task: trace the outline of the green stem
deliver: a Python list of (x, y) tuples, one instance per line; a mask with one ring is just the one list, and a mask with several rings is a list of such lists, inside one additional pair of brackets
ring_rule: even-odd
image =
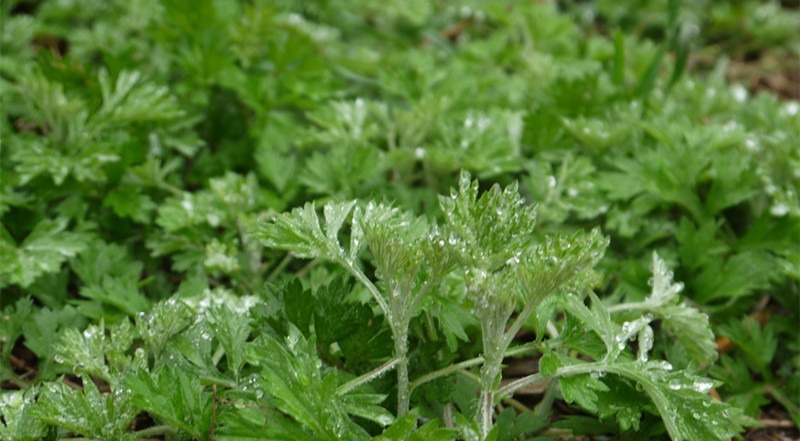
[(397, 367), (397, 379), (398, 383), (397, 387), (398, 397), (397, 416), (401, 417), (408, 413), (410, 405), (410, 389), (408, 369), (408, 335), (408, 324), (403, 329), (393, 330), (393, 334), (395, 346), (395, 356), (398, 360)]
[(496, 390), (501, 373), (501, 367), (506, 349), (510, 340), (506, 338), (505, 327), (513, 311), (514, 304), (501, 302), (492, 303), (486, 308), (478, 311), (481, 321), (481, 328), (483, 344), (483, 357), (485, 361), (480, 370), (480, 396), (475, 418), (478, 425), (480, 440), (487, 440), (493, 426), (494, 404)]
[(626, 311), (630, 311), (649, 310), (653, 309), (653, 305), (647, 302), (632, 302), (630, 303), (623, 303), (607, 307), (608, 313), (616, 313)]
[(136, 439), (148, 437), (156, 435), (171, 434), (177, 433), (177, 431), (174, 427), (167, 425), (159, 425), (140, 430), (135, 432)]
[(395, 367), (399, 363), (399, 359), (395, 357), (386, 362), (377, 368), (343, 384), (337, 388), (337, 395), (343, 395), (369, 382)]
[(546, 417), (553, 405), (555, 398), (555, 394), (557, 390), (557, 383), (554, 381), (550, 381), (545, 390), (544, 396), (543, 397), (536, 407), (534, 413), (538, 416)]
[[(481, 365), (484, 361), (482, 355), (474, 358), (457, 363), (426, 374), (414, 380), (411, 384), (411, 391), (426, 383), (442, 377), (450, 375), (477, 365)], [(531, 342), (511, 348), (505, 352), (504, 357), (510, 357), (523, 354), (541, 345), (539, 342)]]
[(212, 356), (212, 361), (215, 366), (216, 366), (224, 355), (225, 351), (222, 345), (219, 345), (215, 351)]
[(338, 259), (340, 264), (344, 267), (368, 290), (379, 305), (387, 320), (390, 324), (394, 322), (392, 311), (389, 305), (375, 285), (354, 263), (342, 257), (343, 258)]
[(495, 387), (497, 379), (500, 374), (500, 367), (501, 361), (489, 360), (481, 367), (480, 378), (480, 385), (481, 389), (476, 420), (477, 420), (481, 440), (487, 440), (493, 426)]
[(448, 366), (444, 368), (426, 374), (418, 378), (411, 383), (410, 388), (412, 391), (421, 385), (434, 380), (460, 371), (483, 363), (484, 361), (483, 357), (478, 357)]
[(293, 257), (291, 253), (287, 253), (281, 261), (272, 269), (268, 275), (265, 280), (265, 284), (266, 284), (272, 281), (285, 269), (288, 264), (292, 261)]

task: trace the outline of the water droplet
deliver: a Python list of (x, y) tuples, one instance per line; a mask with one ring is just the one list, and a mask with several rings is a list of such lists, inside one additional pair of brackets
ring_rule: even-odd
[(784, 216), (790, 211), (789, 206), (783, 203), (779, 203), (774, 205), (770, 208), (770, 212), (773, 216), (780, 217)]
[(731, 90), (733, 96), (735, 100), (739, 102), (743, 102), (747, 99), (748, 93), (746, 89), (742, 86), (737, 84), (737, 85), (733, 86)]
[(702, 378), (698, 378), (692, 383), (692, 388), (698, 392), (704, 394), (709, 392), (713, 386), (713, 381), (709, 379)]
[(676, 379), (671, 379), (668, 383), (668, 387), (672, 390), (679, 390), (683, 388), (684, 386), (682, 382), (680, 380)]

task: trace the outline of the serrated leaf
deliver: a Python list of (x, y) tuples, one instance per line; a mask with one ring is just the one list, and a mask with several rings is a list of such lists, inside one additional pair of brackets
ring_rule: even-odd
[(527, 248), (531, 242), (535, 219), (534, 207), (524, 206), (524, 202), (517, 190), (517, 185), (513, 184), (503, 189), (496, 185), (479, 197), (478, 181), (471, 181), (469, 173), (461, 174), (458, 191), (453, 190), (450, 197), (440, 196), (440, 205), (447, 224), (446, 231), (447, 243), (463, 266), (493, 271)]
[(125, 247), (118, 244), (108, 243), (101, 240), (95, 240), (69, 264), (84, 284), (100, 284), (105, 278), (112, 277), (127, 280), (138, 280), (143, 269), (143, 264), (132, 259)]
[(778, 345), (778, 338), (775, 332), (775, 328), (768, 323), (763, 326), (753, 317), (748, 316), (740, 320), (732, 320), (727, 324), (719, 327), (720, 334), (730, 339), (736, 346), (736, 347), (759, 373), (768, 376), (770, 371), (769, 366), (775, 355)]
[(65, 330), (85, 326), (85, 320), (74, 307), (68, 306), (58, 310), (52, 310), (48, 308), (39, 309), (33, 314), (28, 326), (24, 328), (23, 332), (26, 347), (36, 354), (39, 360), (39, 377), (45, 379), (49, 379), (55, 374), (54, 357), (56, 352), (55, 348), (60, 336)]
[(186, 372), (165, 365), (157, 371), (149, 372), (144, 369), (130, 370), (125, 377), (125, 384), (133, 391), (133, 402), (139, 407), (154, 415), (164, 419), (171, 425), (185, 432), (196, 439), (207, 439), (213, 412), (213, 396), (201, 384), (199, 378), (189, 376)]
[(438, 421), (432, 421), (417, 428), (417, 421), (419, 417), (417, 412), (412, 411), (397, 420), (392, 426), (385, 430), (382, 434), (372, 438), (371, 441), (451, 441), (457, 438), (457, 432), (451, 429), (441, 428)]
[(59, 270), (62, 263), (69, 258), (73, 257), (85, 249), (90, 237), (87, 233), (66, 231), (68, 224), (68, 219), (61, 218), (54, 220), (42, 220), (18, 247), (5, 229), (0, 230), (0, 256), (3, 256), (5, 263), (0, 272), (9, 275), (11, 282), (27, 288), (41, 274), (55, 272)]
[(562, 286), (570, 282), (579, 274), (593, 267), (601, 258), (605, 249), (608, 245), (608, 239), (601, 234), (599, 229), (595, 229), (587, 234), (581, 231), (568, 235), (560, 235), (548, 237), (543, 243), (536, 246), (520, 258), (513, 256), (510, 263), (516, 270), (519, 279), (520, 293), (524, 304), (531, 302), (538, 304), (548, 295)]
[(129, 390), (117, 384), (112, 384), (112, 390), (108, 393), (101, 394), (89, 376), (82, 376), (84, 391), (75, 390), (60, 382), (48, 383), (43, 386), (35, 413), (43, 421), (60, 427), (70, 432), (82, 435), (89, 438), (107, 441), (118, 440), (122, 441), (135, 439), (134, 435), (128, 431), (128, 427), (137, 415), (137, 409), (133, 404), (131, 394)]
[(82, 332), (74, 328), (66, 329), (61, 336), (59, 343), (55, 346), (56, 356), (56, 362), (65, 364), (73, 369), (77, 373), (84, 373), (110, 381), (110, 371), (105, 362), (106, 337), (104, 326), (91, 325)]
[(324, 208), (325, 214), (324, 233), (313, 203), (308, 203), (304, 206), (295, 209), (290, 213), (280, 214), (270, 221), (260, 223), (254, 235), (268, 247), (289, 250), (299, 257), (306, 258), (320, 258), (333, 259), (340, 258), (344, 252), (338, 240), (337, 235), (344, 221), (354, 206), (354, 202), (330, 202)]
[(152, 352), (157, 355), (164, 349), (167, 341), (187, 327), (191, 322), (192, 312), (184, 303), (174, 298), (172, 298), (157, 304), (147, 313), (142, 312), (136, 315), (136, 328), (139, 334)]
[[(671, 372), (671, 366), (653, 362), (609, 362), (589, 363), (554, 354), (549, 354), (542, 373), (555, 375), (563, 382), (564, 377), (579, 377), (579, 380), (571, 380), (568, 384), (569, 393), (572, 398), (585, 401), (589, 399), (587, 404), (596, 406), (599, 399), (598, 394), (613, 394), (612, 390), (606, 386), (600, 387), (595, 382), (607, 375), (616, 375), (634, 383), (637, 390), (647, 395), (664, 422), (671, 438), (677, 441), (701, 439), (722, 440), (735, 435), (743, 430), (742, 424), (748, 423), (748, 419), (743, 416), (741, 410), (711, 398), (708, 393), (715, 384), (712, 380), (697, 376), (687, 371)], [(630, 406), (633, 402), (628, 400), (629, 405), (618, 408), (623, 412), (621, 423), (632, 424), (631, 418), (635, 417), (636, 409)], [(606, 395), (603, 400), (613, 400), (610, 395)], [(607, 415), (609, 409), (606, 407), (604, 411)]]
[(245, 343), (250, 335), (250, 320), (248, 316), (234, 313), (231, 309), (223, 305), (211, 307), (208, 312), (208, 316), (215, 334), (225, 352), (228, 368), (233, 374), (234, 378), (238, 378), (241, 370), (246, 360)]
[[(130, 316), (149, 309), (150, 303), (148, 299), (139, 291), (136, 279), (125, 279), (103, 276), (100, 283), (84, 285), (80, 291), (81, 296), (91, 300), (93, 302), (86, 302), (84, 305), (96, 307), (103, 305), (107, 305), (122, 311), (125, 315)], [(107, 315), (105, 312), (101, 315), (96, 315), (79, 306), (85, 316), (97, 319), (103, 318)]]
[(578, 318), (585, 327), (595, 332), (602, 340), (606, 348), (606, 358), (612, 360), (616, 359), (624, 348), (624, 341), (621, 348), (620, 343), (616, 338), (621, 335), (622, 331), (621, 327), (611, 319), (611, 315), (595, 294), (590, 292), (591, 308), (586, 306), (582, 299), (573, 294), (568, 294), (560, 297), (560, 304), (572, 315)]
[(125, 186), (110, 192), (103, 200), (103, 205), (112, 209), (117, 216), (128, 218), (140, 224), (148, 224), (151, 219), (152, 212), (157, 208), (157, 204), (148, 196), (144, 194), (136, 187)]
[(9, 358), (9, 356), (18, 338), (23, 334), (23, 330), (33, 312), (33, 303), (31, 299), (26, 297), (18, 300), (12, 305), (10, 305), (3, 309), (0, 321), (0, 340), (2, 348), (2, 359), (4, 364)]
[[(328, 440), (347, 439), (357, 440), (370, 438), (365, 431), (348, 417), (349, 413), (373, 417), (383, 424), (391, 423), (391, 417), (383, 411), (377, 412), (373, 405), (386, 397), (375, 395), (369, 395), (349, 394), (341, 398), (336, 392), (337, 385), (336, 376), (331, 373), (325, 374), (319, 369), (323, 366), (317, 355), (315, 340), (304, 338), (296, 327), (290, 325), (285, 346), (271, 337), (262, 337), (251, 355), (262, 368), (259, 383), (264, 390), (269, 393), (273, 405), (296, 420), (320, 439)], [(365, 408), (363, 400), (370, 397)]]
[(678, 340), (679, 344), (685, 348), (689, 356), (700, 364), (706, 365), (713, 362), (717, 356), (717, 347), (708, 316), (700, 311), (680, 301), (679, 294), (683, 289), (683, 284), (679, 282), (673, 283), (673, 274), (664, 260), (659, 257), (657, 253), (653, 253), (651, 270), (653, 275), (650, 281), (652, 288), (650, 295), (642, 302), (617, 305), (611, 308), (616, 311), (623, 311), (628, 310), (637, 315), (646, 314), (651, 314), (661, 321), (662, 329)]
[(0, 395), (0, 438), (19, 441), (39, 441), (45, 438), (46, 430), (45, 423), (34, 411), (39, 390), (36, 386), (27, 390), (3, 391)]

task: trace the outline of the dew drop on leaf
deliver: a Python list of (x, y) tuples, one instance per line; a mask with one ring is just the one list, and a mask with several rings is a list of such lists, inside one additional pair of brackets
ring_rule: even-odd
[(709, 392), (713, 386), (713, 380), (700, 378), (695, 380), (692, 385), (692, 388), (696, 391), (704, 394)]

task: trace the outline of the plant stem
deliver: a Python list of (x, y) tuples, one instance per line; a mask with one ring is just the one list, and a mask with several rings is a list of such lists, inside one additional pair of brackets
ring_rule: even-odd
[[(426, 383), (434, 380), (463, 370), (484, 363), (484, 359), (481, 355), (474, 358), (457, 363), (426, 374), (414, 380), (411, 384), (411, 391)], [(541, 345), (539, 342), (532, 342), (517, 346), (506, 351), (502, 358), (516, 356), (524, 353)]]
[(441, 377), (449, 375), (470, 367), (482, 364), (484, 361), (483, 357), (477, 357), (472, 359), (448, 366), (439, 370), (431, 372), (420, 377), (413, 381), (410, 387), (412, 391), (423, 384)]
[(397, 414), (398, 418), (403, 416), (409, 411), (410, 403), (410, 388), (408, 370), (408, 338), (407, 334), (408, 330), (408, 324), (402, 329), (393, 330), (393, 335), (395, 347), (395, 356), (398, 360), (397, 367), (397, 379), (398, 383), (397, 388), (398, 397)]
[(268, 283), (274, 280), (286, 267), (293, 259), (292, 253), (287, 253), (281, 261), (270, 271), (269, 275), (265, 278), (265, 283)]
[(505, 333), (505, 326), (513, 311), (514, 307), (513, 303), (500, 302), (492, 303), (486, 308), (479, 311), (483, 344), (483, 357), (485, 361), (481, 368), (480, 375), (480, 397), (477, 412), (475, 417), (478, 425), (480, 440), (486, 440), (493, 427), (494, 400), (505, 352), (510, 342)]
[(337, 260), (343, 266), (368, 290), (379, 305), (387, 320), (390, 324), (394, 322), (392, 311), (389, 305), (373, 282), (366, 276), (362, 270), (355, 266), (353, 262), (343, 257)]
[(377, 368), (370, 371), (358, 377), (343, 384), (337, 388), (337, 394), (341, 395), (345, 394), (358, 387), (369, 382), (395, 367), (399, 363), (399, 359), (395, 357), (389, 360)]
[(167, 425), (159, 425), (140, 430), (135, 433), (137, 439), (142, 438), (149, 437), (155, 435), (159, 435), (176, 433), (176, 429), (174, 427)]
[(491, 432), (493, 424), (495, 384), (500, 371), (500, 363), (491, 360), (483, 364), (481, 369), (480, 380), (481, 389), (479, 402), (477, 419), (479, 430), (481, 440), (486, 440)]

